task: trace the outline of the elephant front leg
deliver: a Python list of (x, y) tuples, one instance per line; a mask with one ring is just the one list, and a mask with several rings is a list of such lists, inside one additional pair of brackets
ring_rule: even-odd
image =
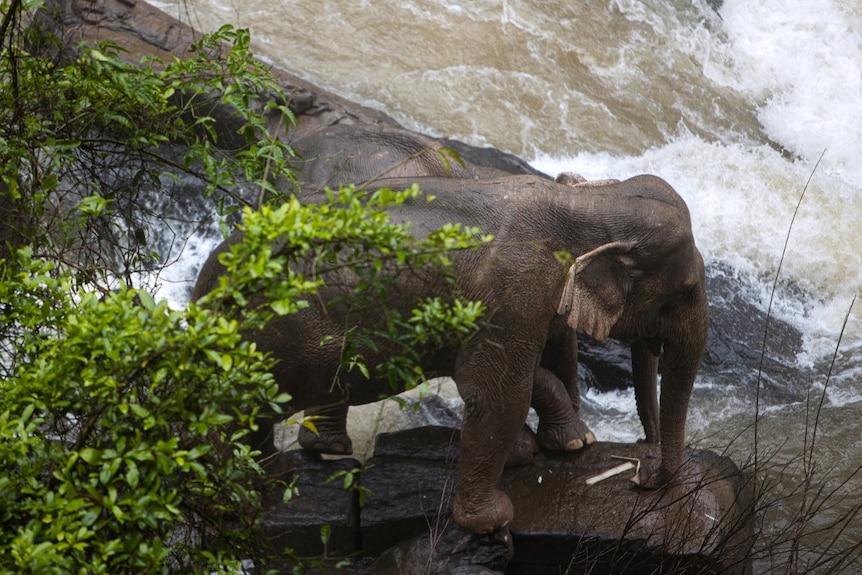
[(577, 450), (595, 442), (595, 436), (573, 408), (569, 394), (560, 380), (548, 370), (542, 367), (538, 367), (535, 372), (531, 403), (536, 411), (539, 418), (538, 433), (538, 441), (542, 448), (552, 450)]
[(306, 450), (324, 454), (339, 455), (349, 455), (353, 453), (351, 440), (346, 429), (346, 422), (349, 408), (345, 403), (323, 407), (306, 409), (304, 415), (314, 426), (314, 430), (305, 425), (301, 425), (298, 436), (298, 440), (301, 447)]
[(464, 403), (464, 416), (461, 432), (459, 466), (459, 483), (453, 503), (453, 518), (462, 529), (474, 533), (486, 533), (510, 523), (514, 515), (512, 501), (496, 486), (503, 468), (526, 418), (530, 400), (531, 374), (522, 368), (518, 374), (502, 373), (487, 366), (494, 366), (494, 362), (484, 362), (481, 368), (460, 369), (456, 373), (455, 380)]
[(645, 443), (659, 443), (660, 424), (659, 409), (657, 394), (657, 379), (658, 357), (653, 354), (646, 343), (642, 340), (631, 344), (633, 380), (637, 409), (645, 434)]
[(640, 475), (635, 482), (646, 488), (662, 488), (678, 480), (684, 463), (685, 429), (688, 405), (707, 335), (707, 321), (705, 313), (699, 320), (698, 329), (690, 331), (686, 340), (680, 339), (665, 341), (663, 353), (660, 413), (661, 462), (656, 470), (654, 463), (641, 468)]

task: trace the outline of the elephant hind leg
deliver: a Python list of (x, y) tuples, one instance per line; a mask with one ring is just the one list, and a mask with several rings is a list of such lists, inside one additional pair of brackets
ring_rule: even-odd
[(308, 409), (305, 410), (305, 418), (314, 425), (314, 429), (303, 424), (299, 430), (298, 439), (300, 446), (304, 449), (322, 454), (339, 455), (349, 455), (353, 453), (352, 442), (346, 430), (348, 407), (345, 403), (331, 406)]
[(561, 381), (550, 371), (542, 367), (538, 367), (535, 374), (534, 384), (531, 403), (536, 411), (539, 418), (538, 433), (538, 442), (544, 449), (563, 451), (577, 450), (595, 442), (595, 436), (585, 423), (581, 420), (578, 413), (574, 410), (569, 394)]
[(518, 436), (513, 447), (509, 454), (504, 467), (514, 467), (524, 465), (533, 460), (534, 454), (540, 450), (535, 436), (529, 426), (525, 424)]

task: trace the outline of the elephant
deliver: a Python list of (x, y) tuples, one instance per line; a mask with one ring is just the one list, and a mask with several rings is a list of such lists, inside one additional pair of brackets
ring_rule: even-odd
[(404, 129), (389, 127), (348, 124), (339, 124), (308, 133), (303, 133), (288, 142), (300, 158), (294, 162), (303, 195), (316, 192), (325, 187), (335, 188), (350, 184), (362, 184), (382, 178), (433, 176), (476, 179), (503, 176), (520, 173), (538, 173), (526, 164), (514, 157), (495, 150), (489, 151), (468, 146), (452, 140), (436, 139)]
[[(435, 139), (401, 128), (348, 124), (338, 124), (296, 137), (289, 142), (300, 158), (295, 164), (302, 188), (300, 195), (307, 202), (326, 187), (367, 183), (381, 178), (437, 176), (464, 179), (502, 177), (523, 172), (544, 176), (516, 157), (491, 149), (479, 149), (453, 140)], [(595, 441), (595, 436), (577, 414), (578, 396), (568, 397), (555, 387), (555, 378), (571, 383), (565, 388), (577, 394), (577, 363), (568, 360), (565, 354), (576, 353), (576, 340), (565, 340), (574, 343), (574, 351), (567, 351), (565, 347), (550, 346), (543, 363), (544, 367), (550, 366), (549, 373), (537, 374), (537, 381), (543, 383), (536, 390), (535, 407), (539, 416), (538, 444), (547, 449), (579, 449)], [(329, 405), (305, 410), (306, 418), (314, 422), (315, 430), (301, 426), (298, 437), (299, 445), (308, 451), (336, 455), (352, 454), (352, 443), (346, 428), (348, 405)], [(535, 441), (524, 436), (508, 462), (513, 466), (528, 461), (536, 449)], [(458, 152), (454, 157), (442, 151), (445, 147)], [(569, 414), (571, 403), (576, 410)]]
[[(429, 177), (381, 180), (369, 188), (405, 189), (416, 183), (435, 200), (417, 199), (389, 211), (394, 222), (410, 221), (415, 235), (425, 234), (453, 221), (476, 227), (495, 238), (478, 249), (460, 251), (451, 258), (458, 295), (483, 302), (487, 310), (476, 333), (467, 342), (430, 353), (421, 364), (426, 375), (451, 375), (464, 402), (457, 487), (452, 510), (454, 521), (468, 532), (483, 533), (508, 524), (515, 513), (510, 499), (496, 485), (521, 430), (532, 400), (558, 401), (565, 388), (543, 363), (549, 341), (561, 342), (576, 328), (598, 340), (609, 337), (632, 344), (637, 381), (655, 381), (637, 374), (654, 374), (660, 352), (663, 356), (660, 413), (660, 460), (642, 465), (638, 480), (643, 488), (659, 488), (672, 484), (682, 466), (688, 403), (707, 339), (708, 309), (703, 261), (694, 241), (687, 205), (668, 183), (656, 176), (642, 175), (614, 184), (586, 187), (573, 194), (570, 186), (532, 175), (516, 175), (482, 180)], [(349, 323), (342, 309), (325, 307), (340, 289), (323, 289), (301, 312), (277, 319), (249, 337), (278, 360), (272, 373), (281, 388), (293, 397), (290, 409), (366, 403), (392, 392), (385, 378), (366, 378), (358, 373), (341, 371), (341, 341), (351, 328), (375, 317), (352, 310)], [(452, 282), (408, 273), (397, 275), (392, 304), (409, 311), (422, 298), (450, 293)], [(214, 253), (202, 267), (193, 295), (196, 300), (215, 286), (224, 270)], [(377, 365), (387, 352), (366, 350), (367, 365)]]

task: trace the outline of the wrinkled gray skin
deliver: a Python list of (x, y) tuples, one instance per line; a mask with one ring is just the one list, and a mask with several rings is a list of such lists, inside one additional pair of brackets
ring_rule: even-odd
[[(418, 181), (423, 191), (438, 198), (430, 203), (421, 198), (391, 211), (394, 221), (411, 221), (414, 234), (425, 234), (451, 221), (477, 226), (496, 238), (484, 248), (460, 252), (452, 259), (460, 298), (482, 300), (488, 308), (477, 333), (464, 345), (432, 353), (421, 363), (426, 375), (451, 375), (465, 404), (458, 469), (460, 479), (453, 507), (454, 520), (470, 532), (486, 532), (509, 523), (514, 515), (511, 501), (496, 485), (507, 458), (522, 428), (537, 383), (548, 371), (540, 364), (547, 341), (578, 329), (599, 340), (610, 337), (633, 344), (635, 372), (655, 374), (658, 353), (663, 353), (660, 417), (661, 463), (642, 466), (642, 486), (653, 488), (669, 484), (682, 464), (688, 401), (706, 341), (708, 318), (703, 262), (695, 246), (687, 206), (668, 184), (654, 176), (640, 176), (615, 184), (585, 188), (574, 194), (570, 186), (531, 176), (512, 176), (488, 180), (417, 178), (381, 182), (377, 185), (403, 190)], [(322, 306), (337, 293), (326, 288), (302, 312), (275, 320), (251, 339), (279, 360), (272, 373), (282, 389), (293, 397), (292, 408), (368, 403), (391, 391), (386, 381), (366, 379), (355, 370), (338, 372), (346, 326), (376, 321), (373, 311), (351, 310), (349, 323), (343, 309)], [(444, 281), (412, 272), (398, 276), (393, 304), (406, 312), (421, 298), (447, 294), (452, 288)], [(223, 270), (213, 255), (203, 266), (195, 291), (195, 298), (212, 289)], [(379, 355), (366, 351), (366, 363), (375, 366), (389, 353), (384, 348)], [(568, 270), (556, 258), (564, 250), (574, 262)], [(336, 336), (321, 345), (323, 335)]]
[[(502, 177), (532, 169), (513, 156), (490, 150), (481, 150), (464, 146), (460, 147), (456, 158), (440, 150), (450, 145), (446, 141), (427, 137), (405, 129), (349, 124), (339, 124), (302, 135), (289, 142), (301, 159), (295, 163), (303, 197), (308, 198), (326, 187), (333, 188), (352, 183), (359, 185), (384, 178), (434, 176), (467, 179)], [(516, 465), (528, 462), (536, 450), (536, 439), (543, 448), (555, 450), (574, 450), (595, 442), (595, 436), (579, 416), (579, 398), (577, 386), (577, 342), (575, 337), (561, 336), (559, 343), (552, 343), (542, 363), (543, 372), (537, 374), (533, 405), (539, 417), (538, 437), (534, 439), (526, 428), (513, 449), (507, 464)], [(331, 405), (306, 410), (305, 414), (314, 423), (316, 432), (302, 426), (297, 440), (304, 449), (321, 453), (347, 455), (352, 453), (352, 443), (346, 428), (348, 405)], [(571, 185), (584, 183), (584, 178), (573, 175), (579, 179)]]
[(505, 155), (485, 159), (495, 165), (475, 163), (458, 153), (461, 162), (441, 150), (448, 147), (444, 140), (430, 138), (407, 130), (377, 126), (338, 124), (290, 140), (290, 144), (302, 159), (294, 163), (297, 169), (303, 195), (328, 187), (333, 189), (350, 184), (362, 185), (381, 178), (428, 176), (477, 179), (510, 175), (528, 167), (524, 165), (507, 164)]

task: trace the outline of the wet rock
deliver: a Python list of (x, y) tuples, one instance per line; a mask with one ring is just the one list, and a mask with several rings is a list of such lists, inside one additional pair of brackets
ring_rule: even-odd
[(368, 571), (369, 575), (398, 575), (417, 573), (428, 575), (502, 575), (512, 555), (512, 542), (508, 529), (499, 529), (489, 534), (477, 535), (464, 532), (450, 521), (443, 528), (431, 530), (416, 536), (385, 551), (372, 565)]
[(717, 380), (736, 382), (733, 393), (752, 396), (759, 388), (760, 400), (767, 405), (783, 405), (805, 400), (814, 372), (799, 365), (797, 355), (803, 349), (802, 334), (790, 324), (766, 313), (753, 303), (758, 298), (753, 295), (758, 288), (749, 280), (740, 277), (725, 265), (714, 264), (707, 267), (707, 286), (710, 302), (710, 325), (707, 343), (699, 374), (703, 376), (715, 376)]
[(598, 341), (578, 332), (578, 375), (583, 387), (596, 389), (603, 392), (622, 390), (632, 387), (633, 381), (630, 347), (615, 340), (609, 339)]
[(376, 436), (374, 456), (367, 463), (368, 468), (362, 478), (362, 485), (375, 495), (367, 499), (361, 514), (361, 529), (364, 553), (374, 556), (407, 539), (429, 531), (442, 531), (446, 528), (447, 516), (457, 479), (454, 463), (457, 459), (459, 433), (457, 429), (435, 426), (427, 426), (403, 432), (386, 433)]
[[(424, 427), (378, 436), (377, 450), (360, 477), (362, 489), (371, 492), (359, 512), (356, 540), (345, 534), (332, 538), (327, 550), (331, 556), (356, 555), (355, 566), (350, 572), (370, 575), (421, 572), (445, 574), (488, 573), (524, 574), (593, 573), (750, 573), (750, 563), (747, 558), (753, 537), (751, 485), (729, 459), (708, 451), (689, 450), (679, 485), (671, 490), (647, 491), (635, 488), (629, 481), (632, 470), (589, 486), (585, 480), (621, 463), (619, 457), (645, 461), (659, 457), (659, 448), (655, 445), (598, 443), (573, 454), (539, 452), (530, 464), (505, 470), (499, 484), (515, 505), (515, 518), (509, 528), (481, 537), (462, 532), (451, 520), (451, 500), (457, 477), (455, 470), (459, 430), (441, 427)], [(309, 538), (320, 530), (310, 518), (345, 526), (356, 523), (333, 508), (334, 516), (305, 511), (319, 503), (301, 503), (302, 498), (337, 500), (333, 484), (318, 492), (312, 485), (348, 464), (337, 461), (314, 460), (292, 453), (288, 455), (302, 478), (306, 464), (311, 468), (298, 498), (266, 513), (280, 520), (267, 522), (267, 529), (279, 529), (280, 541), (297, 546), (297, 533)]]
[(771, 372), (775, 370), (786, 371), (796, 363), (795, 356), (802, 347), (802, 334), (789, 324), (774, 317), (770, 317), (751, 302), (757, 300), (753, 293), (756, 288), (725, 265), (715, 264), (708, 267), (707, 282), (711, 305), (710, 309), (713, 328), (710, 334), (712, 346), (708, 346), (702, 366), (710, 371), (742, 361), (749, 365), (755, 366), (759, 364), (761, 348), (766, 347), (765, 369)]
[[(359, 533), (359, 507), (356, 492), (343, 489), (343, 474), (352, 472), (360, 467), (359, 461), (349, 458), (326, 460), (301, 450), (294, 450), (280, 454), (280, 468), (293, 470), (284, 481), (267, 489), (263, 504), (262, 526), (266, 537), (266, 545), (280, 555), (284, 549), (291, 549), (298, 557), (322, 556), (328, 549), (337, 549), (340, 556), (353, 554), (360, 550)], [(284, 487), (294, 481), (298, 495), (284, 502)], [(328, 532), (328, 541), (323, 542), (320, 529), (325, 527)]]
[(647, 491), (634, 488), (630, 481), (632, 470), (589, 486), (585, 480), (621, 463), (620, 457), (643, 461), (660, 457), (656, 445), (602, 443), (573, 454), (540, 453), (530, 465), (505, 471), (500, 487), (509, 494), (515, 507), (515, 519), (510, 527), (515, 547), (515, 555), (506, 572), (510, 574), (528, 574), (559, 573), (562, 565), (570, 572), (611, 573), (746, 573), (749, 548), (753, 535), (751, 487), (729, 459), (708, 451), (686, 450), (687, 459), (678, 487), (664, 491)]

